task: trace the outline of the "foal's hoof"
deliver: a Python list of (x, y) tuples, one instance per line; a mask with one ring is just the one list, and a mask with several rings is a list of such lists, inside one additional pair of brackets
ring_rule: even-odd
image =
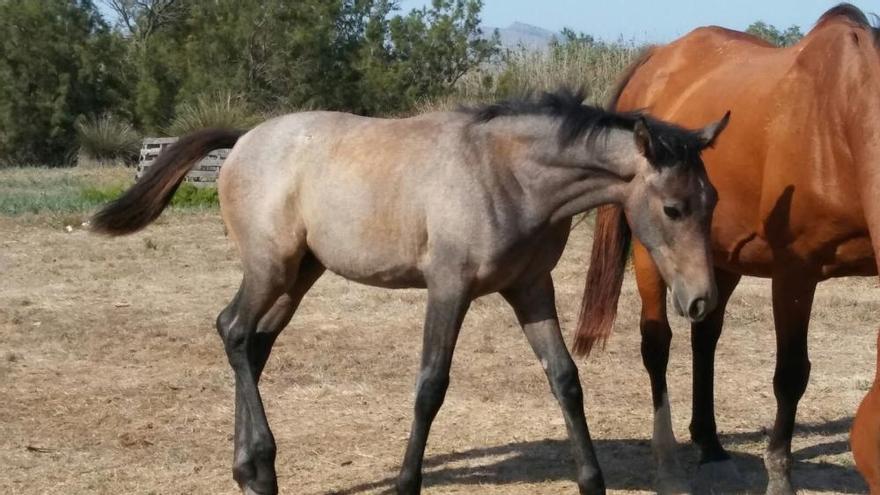
[(579, 491), (581, 495), (605, 495), (606, 489), (603, 476), (599, 473), (585, 476), (580, 476), (578, 480)]
[(732, 459), (727, 460), (703, 463), (698, 467), (694, 484), (694, 492), (698, 494), (717, 494), (738, 493), (746, 490), (745, 481)]
[[(277, 495), (278, 489), (276, 482), (260, 482), (253, 474), (256, 472), (251, 465), (237, 466), (234, 470), (234, 478), (239, 485), (243, 495)], [(243, 477), (248, 475), (252, 475), (250, 477)]]
[(274, 495), (278, 492), (261, 492), (256, 490), (249, 486), (245, 486), (242, 490), (243, 495)]
[(795, 495), (796, 493), (789, 479), (785, 478), (780, 479), (771, 479), (768, 483), (766, 495)]
[(395, 486), (397, 495), (417, 495), (420, 493), (421, 485), (421, 476), (412, 476), (402, 473), (398, 478)]

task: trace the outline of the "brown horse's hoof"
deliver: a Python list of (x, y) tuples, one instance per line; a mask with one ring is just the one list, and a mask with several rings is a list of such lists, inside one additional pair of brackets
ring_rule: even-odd
[(693, 492), (690, 484), (685, 478), (683, 473), (674, 473), (667, 471), (662, 473), (658, 472), (654, 485), (658, 495), (681, 495), (685, 494), (689, 495)]
[(791, 460), (790, 456), (783, 452), (766, 451), (764, 457), (764, 461), (769, 480), (766, 491), (766, 495), (794, 495), (796, 492), (792, 486), (790, 477), (791, 467)]

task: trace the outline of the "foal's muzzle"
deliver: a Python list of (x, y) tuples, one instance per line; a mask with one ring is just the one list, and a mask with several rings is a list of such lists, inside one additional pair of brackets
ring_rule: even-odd
[(691, 322), (694, 323), (704, 320), (714, 309), (717, 303), (717, 297), (714, 291), (702, 291), (702, 294), (689, 295), (686, 290), (677, 290), (673, 289), (673, 299), (675, 308), (678, 315), (685, 317)]

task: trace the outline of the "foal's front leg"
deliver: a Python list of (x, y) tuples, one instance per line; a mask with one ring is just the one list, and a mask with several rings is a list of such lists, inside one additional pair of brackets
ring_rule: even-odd
[(569, 437), (571, 441), (577, 468), (577, 481), (581, 494), (605, 494), (604, 480), (591, 441), (583, 409), (583, 395), (577, 368), (566, 347), (560, 331), (556, 310), (553, 284), (549, 273), (544, 278), (531, 286), (504, 291), (502, 294), (515, 310), (517, 317), (530, 344), (545, 370), (554, 394), (561, 405)]
[(427, 312), (424, 329), (421, 368), (417, 383), (413, 422), (403, 464), (397, 482), (398, 494), (416, 494), (420, 492), (422, 477), (422, 462), (430, 427), (444, 400), (449, 381), (449, 372), (456, 342), (463, 319), (471, 300), (463, 285), (458, 283), (429, 286)]

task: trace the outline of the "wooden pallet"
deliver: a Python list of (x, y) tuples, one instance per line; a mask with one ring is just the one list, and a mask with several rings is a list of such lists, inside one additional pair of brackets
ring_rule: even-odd
[[(211, 152), (204, 158), (187, 174), (185, 181), (189, 182), (198, 187), (216, 187), (216, 182), (223, 163), (230, 149), (219, 149)], [(179, 138), (145, 138), (143, 141), (136, 173), (136, 179), (140, 179), (146, 171), (155, 161), (159, 154)]]

